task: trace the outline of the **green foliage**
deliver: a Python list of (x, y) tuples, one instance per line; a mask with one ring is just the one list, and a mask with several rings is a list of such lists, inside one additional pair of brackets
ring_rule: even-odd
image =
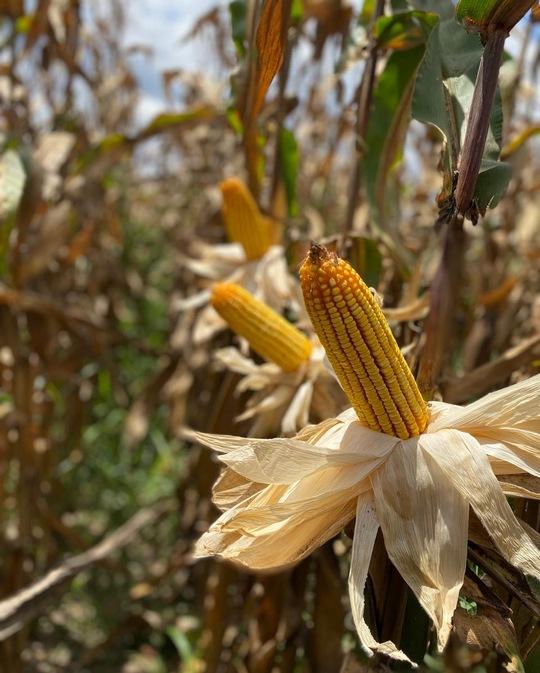
[(303, 7), (302, 0), (292, 0), (291, 5), (291, 22), (295, 23), (301, 21), (303, 17), (304, 12)]
[(232, 0), (229, 5), (232, 34), (233, 41), (236, 48), (237, 53), (240, 58), (244, 57), (246, 53), (246, 21), (247, 5), (245, 0)]
[(281, 175), (283, 179), (287, 198), (288, 214), (291, 218), (298, 215), (299, 211), (296, 188), (296, 182), (299, 164), (299, 152), (297, 143), (293, 132), (284, 127), (280, 132), (279, 143), (280, 151), (279, 155), (280, 159), (280, 163)]
[[(451, 194), (454, 173), (457, 169), (459, 153), (465, 136), (467, 115), (470, 108), (476, 76), (483, 50), (479, 37), (468, 33), (452, 19), (437, 25), (430, 38), (424, 59), (419, 69), (412, 101), (412, 114), (415, 119), (436, 128), (444, 142), (442, 199)], [(483, 213), (488, 206), (493, 207), (500, 200), (510, 178), (510, 167), (498, 161), (502, 137), (502, 105), (498, 93), (493, 108), (483, 159), (475, 192), (479, 207)]]
[[(478, 36), (470, 34), (452, 18), (440, 22), (438, 16), (432, 12), (416, 9), (380, 18), (375, 25), (374, 34), (380, 46), (393, 50), (374, 90), (372, 109), (367, 133), (364, 166), (366, 189), (371, 202), (384, 222), (390, 172), (400, 158), (411, 115), (420, 122), (436, 127), (444, 143), (442, 199), (450, 195), (466, 128), (466, 122), (483, 48)], [(491, 116), (490, 126), (479, 177), (476, 186), (475, 196), (481, 212), (497, 204), (505, 190), (511, 175), (509, 166), (499, 161), (502, 136), (502, 104), (498, 92)], [(434, 9), (434, 3), (412, 3), (428, 9)], [(445, 3), (437, 3), (442, 13), (446, 17)]]
[(491, 24), (495, 27), (510, 30), (526, 13), (534, 4), (534, 0), (459, 0), (456, 7), (456, 18), (468, 27), (474, 27), (478, 29), (484, 29)]
[[(126, 273), (139, 274), (143, 291), (124, 297), (119, 326), (126, 342), (115, 347), (110, 356), (115, 368), (110, 368), (96, 362), (86, 365), (81, 374), (93, 388), (92, 416), (82, 435), (81, 446), (84, 462), (72, 462), (69, 453), (60, 470), (62, 481), (67, 492), (71, 493), (77, 510), (104, 510), (111, 519), (111, 525), (118, 525), (141, 506), (173, 492), (175, 482), (183, 468), (183, 455), (180, 443), (169, 438), (166, 422), (167, 410), (159, 405), (151, 415), (147, 436), (134, 451), (127, 448), (122, 440), (129, 405), (141, 394), (143, 385), (155, 374), (159, 364), (155, 354), (166, 344), (169, 328), (167, 313), (167, 297), (171, 290), (174, 264), (173, 252), (167, 247), (162, 228), (128, 220), (124, 224), (124, 245), (119, 263)], [(57, 408), (57, 418), (62, 422), (63, 411), (61, 403)], [(60, 401), (67, 391), (60, 391), (55, 400)]]
[(198, 122), (203, 122), (212, 118), (216, 115), (216, 111), (210, 106), (204, 105), (179, 113), (161, 113), (157, 115), (144, 127), (137, 133), (132, 135), (115, 132), (107, 135), (98, 143), (80, 157), (78, 167), (81, 171), (105, 153), (129, 148), (135, 144), (169, 131), (178, 131), (189, 127)]
[(364, 237), (352, 237), (348, 251), (348, 258), (351, 264), (362, 277), (365, 283), (370, 287), (378, 288), (382, 267), (382, 255), (379, 249), (377, 242), (372, 239)]
[(400, 157), (409, 123), (411, 99), (417, 71), (423, 57), (427, 40), (438, 20), (435, 14), (415, 11), (384, 18), (377, 23), (377, 29), (380, 40), (390, 39), (394, 44), (406, 45), (403, 51), (396, 51), (391, 54), (379, 79), (373, 95), (373, 102), (367, 131), (366, 148), (363, 164), (367, 193), (373, 206), (384, 216), (385, 192), (390, 171)]
[(459, 20), (467, 23), (472, 22), (481, 23), (487, 21), (490, 15), (498, 5), (502, 5), (501, 0), (461, 0), (457, 3), (456, 10), (456, 18)]
[(196, 665), (202, 661), (200, 654), (197, 650), (197, 648), (185, 632), (185, 631), (175, 626), (167, 628), (167, 634), (176, 648), (181, 658), (183, 669), (187, 671), (191, 670), (191, 668), (196, 671)]
[(477, 615), (478, 607), (477, 602), (460, 594), (458, 603), (460, 608), (462, 608), (468, 615), (473, 616)]
[(427, 42), (432, 29), (438, 19), (436, 14), (413, 10), (403, 12), (389, 16), (383, 16), (378, 19), (374, 27), (373, 34), (379, 46), (395, 50), (406, 50)]
[(363, 4), (358, 17), (358, 23), (364, 27), (368, 27), (372, 19), (374, 13), (375, 7), (375, 0), (364, 0)]

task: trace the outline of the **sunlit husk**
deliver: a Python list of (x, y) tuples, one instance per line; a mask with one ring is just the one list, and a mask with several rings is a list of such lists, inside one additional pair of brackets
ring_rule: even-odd
[(247, 400), (244, 411), (235, 418), (238, 422), (252, 420), (247, 433), (251, 437), (266, 437), (278, 434), (291, 436), (307, 425), (311, 418), (316, 420), (337, 414), (345, 406), (346, 400), (334, 378), (330, 375), (323, 363), (324, 352), (320, 346), (316, 345), (311, 352), (310, 358), (293, 372), (285, 372), (273, 363), (258, 364), (232, 347), (221, 349), (215, 353), (215, 361), (230, 370), (243, 375), (236, 388), (237, 393), (254, 392)]
[(355, 525), (348, 583), (351, 609), (355, 625), (362, 645), (368, 655), (378, 652), (397, 660), (413, 662), (391, 642), (378, 643), (372, 635), (364, 617), (364, 592), (372, 554), (379, 526), (373, 498), (371, 493), (367, 493), (358, 497), (357, 502)]
[[(508, 504), (492, 466), (503, 467), (534, 476), (540, 451), (540, 433), (536, 430), (540, 398), (539, 376), (462, 408), (440, 403), (431, 403), (431, 421), (425, 433), (405, 441), (363, 427), (351, 409), (316, 426), (308, 426), (293, 438), (263, 440), (198, 434), (199, 441), (221, 453), (220, 460), (228, 466), (214, 490), (215, 501), (225, 512), (197, 544), (197, 555), (217, 554), (253, 569), (275, 569), (295, 563), (331, 537), (357, 513), (349, 582), (352, 610), (359, 635), (367, 651), (382, 651), (396, 658), (405, 658), (391, 643), (377, 644), (363, 619), (363, 592), (375, 536), (380, 525), (388, 554), (436, 626), (440, 650), (446, 645), (465, 570), (469, 505), (473, 509), (505, 560), (525, 573), (540, 579), (540, 552), (528, 533), (519, 523)], [(505, 485), (515, 495), (528, 495), (529, 489)]]
[(371, 477), (376, 508), (389, 557), (407, 583), (411, 588), (437, 628), (439, 644), (443, 648), (451, 628), (451, 619), (456, 607), (465, 571), (468, 518), (468, 502), (456, 489), (440, 467), (422, 447), (423, 435), (420, 440), (414, 439), (401, 442), (394, 450), (382, 467)]

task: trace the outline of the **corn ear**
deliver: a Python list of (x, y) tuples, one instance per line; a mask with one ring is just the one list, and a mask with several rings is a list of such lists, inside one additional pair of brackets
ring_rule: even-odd
[(272, 220), (261, 213), (253, 197), (244, 183), (236, 178), (230, 178), (221, 183), (220, 188), (222, 195), (222, 215), (229, 240), (241, 244), (248, 260), (258, 259), (264, 255), (273, 243), (274, 235)]
[(253, 350), (267, 360), (276, 364), (286, 371), (293, 371), (309, 358), (312, 348), (311, 342), (295, 327), (276, 312), (240, 286), (234, 283), (224, 282), (213, 286), (211, 298), (212, 305), (233, 331), (247, 340)]
[(361, 421), (373, 430), (405, 439), (419, 434), (425, 430), (428, 420), (428, 409), (411, 372), (395, 340), (379, 304), (355, 270), (344, 260), (320, 246), (313, 244), (300, 270), (301, 283), (306, 307), (314, 327), (345, 392)]

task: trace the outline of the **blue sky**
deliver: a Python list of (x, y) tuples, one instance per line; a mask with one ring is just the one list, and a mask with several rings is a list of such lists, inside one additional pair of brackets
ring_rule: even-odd
[[(141, 87), (141, 97), (136, 117), (139, 124), (143, 124), (159, 112), (169, 107), (164, 97), (161, 75), (163, 71), (181, 68), (190, 72), (199, 72), (218, 84), (226, 83), (226, 73), (221, 70), (214, 56), (212, 45), (208, 43), (208, 36), (190, 41), (183, 40), (196, 20), (218, 4), (224, 7), (228, 4), (227, 0), (125, 0), (126, 23), (124, 41), (125, 46), (143, 45), (152, 47), (153, 55), (149, 57), (142, 54), (136, 54), (131, 57), (131, 64)], [(515, 28), (507, 43), (507, 48), (512, 54), (517, 56), (520, 42), (517, 38), (523, 30), (522, 25)], [(529, 62), (534, 57), (532, 44), (527, 58)], [(362, 0), (353, 0), (351, 4), (357, 6), (361, 4)]]
[(142, 89), (142, 94), (138, 113), (139, 121), (146, 121), (158, 112), (166, 108), (162, 83), (161, 73), (167, 70), (181, 68), (187, 71), (205, 73), (210, 77), (218, 78), (224, 74), (220, 73), (211, 48), (205, 42), (204, 38), (193, 41), (184, 40), (195, 20), (218, 4), (226, 6), (225, 0), (146, 0), (132, 0), (126, 3), (126, 11), (125, 46), (142, 45), (152, 46), (153, 54), (150, 58), (140, 54), (132, 56), (131, 62)]

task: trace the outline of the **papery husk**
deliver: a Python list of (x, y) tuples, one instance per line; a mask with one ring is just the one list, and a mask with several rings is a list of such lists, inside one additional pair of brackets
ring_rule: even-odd
[[(294, 394), (294, 388), (288, 385), (282, 384), (275, 386), (271, 391), (262, 391), (252, 398), (246, 406), (246, 410), (235, 418), (239, 422), (253, 418), (255, 416), (262, 416), (278, 409), (284, 412), (291, 400)], [(251, 431), (249, 434), (252, 435)]]
[(367, 493), (358, 497), (357, 501), (355, 525), (348, 583), (352, 615), (362, 645), (368, 655), (378, 652), (400, 661), (406, 661), (416, 667), (414, 663), (390, 641), (379, 643), (374, 639), (364, 618), (364, 590), (368, 574), (369, 566), (379, 526), (372, 495)]
[(214, 358), (216, 362), (229, 370), (242, 375), (242, 378), (235, 389), (240, 393), (250, 390), (257, 391), (274, 384), (281, 378), (283, 373), (279, 366), (273, 363), (257, 364), (250, 358), (243, 355), (237, 348), (232, 347), (228, 347), (215, 351)]
[(371, 477), (376, 508), (388, 555), (419, 601), (432, 620), (437, 630), (439, 649), (444, 648), (450, 632), (452, 616), (456, 607), (465, 571), (468, 522), (468, 504), (434, 460), (423, 450), (421, 442), (424, 436), (399, 443), (382, 466)]
[[(219, 458), (245, 479), (268, 484), (265, 488), (235, 505), (219, 518), (198, 544), (196, 554), (201, 555), (214, 553), (256, 569), (277, 568), (295, 562), (338, 532), (354, 514), (356, 495), (371, 488), (367, 476), (381, 464), (399, 440), (389, 436), (382, 436), (361, 426), (358, 422), (340, 421), (336, 423), (325, 423), (323, 435), (316, 427), (304, 433), (304, 440), (283, 438), (279, 439), (266, 439), (232, 438), (228, 443), (226, 437), (197, 434), (198, 440), (223, 453)], [(242, 491), (248, 487), (239, 482), (232, 487)], [(238, 491), (233, 495), (229, 492), (224, 500), (229, 504)], [(306, 436), (318, 444), (307, 443)]]
[(308, 361), (300, 365), (295, 371), (285, 372), (273, 363), (258, 364), (242, 354), (234, 347), (224, 348), (216, 352), (215, 359), (219, 364), (243, 376), (235, 389), (239, 394), (248, 391), (256, 392), (247, 400), (244, 412), (235, 418), (239, 422), (255, 419), (246, 434), (252, 437), (267, 437), (274, 434), (293, 435), (308, 424), (311, 417), (316, 420), (339, 412), (345, 404), (345, 397), (340, 394), (336, 385), (333, 397), (326, 393), (328, 384), (333, 385), (334, 379), (329, 376), (322, 363), (324, 351), (317, 342)]
[(284, 435), (292, 435), (297, 429), (306, 425), (309, 421), (310, 410), (314, 387), (314, 383), (310, 380), (302, 383), (296, 391), (283, 417), (281, 425)]
[[(219, 460), (231, 467), (239, 474), (253, 481), (270, 484), (293, 484), (322, 468), (348, 466), (355, 469), (359, 467), (363, 474), (366, 465), (379, 465), (400, 440), (394, 437), (375, 432), (361, 426), (358, 422), (339, 422), (329, 427), (314, 445), (313, 435), (310, 441), (294, 438), (258, 439), (206, 434), (197, 432), (193, 436), (201, 443), (220, 453)], [(367, 471), (358, 481), (367, 476)]]
[(491, 468), (487, 457), (478, 442), (469, 434), (455, 430), (442, 430), (433, 434), (429, 433), (422, 436), (422, 445), (442, 468), (455, 487), (470, 504), (503, 557), (510, 563), (527, 574), (540, 578), (540, 551), (525, 532), (514, 515)]
[(524, 429), (540, 433), (540, 416), (538, 412), (540, 397), (540, 374), (515, 384), (488, 394), (478, 400), (463, 407), (439, 402), (431, 402), (430, 406), (435, 414), (429, 426), (429, 431), (434, 432), (440, 429), (451, 428), (462, 430), (474, 435), (490, 428)]
[[(268, 518), (272, 516), (272, 510), (268, 511), (270, 499), (278, 499), (283, 493), (285, 486), (269, 486), (248, 500), (252, 507), (249, 521), (241, 522), (240, 515), (247, 510), (245, 501), (224, 513), (205, 535), (198, 541), (195, 551), (196, 557), (218, 554), (227, 559), (254, 570), (275, 570), (282, 569), (296, 563), (334, 536), (354, 516), (355, 499), (350, 492), (348, 499), (334, 494), (319, 499), (317, 506), (306, 510), (302, 501), (286, 505), (280, 512), (277, 521), (268, 523)], [(260, 514), (260, 522), (256, 520)]]
[(198, 439), (220, 453), (219, 460), (229, 466), (214, 490), (215, 501), (225, 512), (198, 543), (197, 555), (217, 554), (255, 570), (277, 569), (299, 561), (339, 531), (357, 512), (349, 584), (354, 620), (361, 639), (368, 652), (378, 651), (400, 660), (406, 657), (391, 643), (376, 643), (363, 619), (363, 592), (375, 537), (380, 524), (389, 556), (437, 627), (438, 646), (441, 650), (447, 641), (465, 571), (469, 504), (503, 557), (523, 573), (540, 579), (540, 550), (514, 515), (503, 492), (537, 497), (540, 490), (519, 482), (520, 475), (536, 479), (539, 452), (538, 407), (540, 377), (535, 377), (462, 408), (442, 403), (430, 403), (431, 419), (425, 434), (404, 441), (362, 427), (352, 408), (319, 424), (306, 427), (293, 438), (267, 439), (239, 438), (198, 434)]
[(475, 437), (489, 458), (493, 470), (496, 474), (527, 473), (540, 477), (540, 374), (490, 394), (464, 407), (438, 402), (431, 402), (430, 407), (432, 415), (428, 430), (432, 433), (445, 428), (453, 428), (467, 433)]
[(254, 482), (238, 474), (232, 468), (225, 468), (221, 473), (214, 485), (212, 491), (212, 501), (221, 511), (225, 511), (256, 494), (266, 487), (266, 484)]

